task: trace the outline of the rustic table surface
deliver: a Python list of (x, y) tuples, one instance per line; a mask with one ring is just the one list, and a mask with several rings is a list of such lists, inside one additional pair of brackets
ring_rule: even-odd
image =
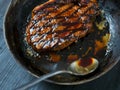
[[(3, 18), (7, 7), (10, 1), (11, 0), (0, 0), (0, 90), (13, 90), (17, 87), (30, 81), (36, 78), (34, 77), (27, 72), (18, 64), (16, 62), (12, 56), (7, 48), (4, 38), (3, 33)], [(31, 88), (30, 90), (120, 90), (120, 61), (113, 69), (106, 74), (100, 78), (91, 82), (82, 85), (72, 86), (62, 86), (51, 84), (46, 82), (42, 82)]]

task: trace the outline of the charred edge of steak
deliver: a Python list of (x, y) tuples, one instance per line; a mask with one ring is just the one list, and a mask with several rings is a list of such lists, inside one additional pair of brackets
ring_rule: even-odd
[(80, 0), (55, 0), (57, 4), (58, 3), (66, 4), (71, 3), (75, 3), (79, 1)]
[(57, 4), (58, 3), (66, 4), (71, 3), (81, 3), (79, 4), (84, 5), (88, 3), (89, 3), (90, 0), (55, 0)]

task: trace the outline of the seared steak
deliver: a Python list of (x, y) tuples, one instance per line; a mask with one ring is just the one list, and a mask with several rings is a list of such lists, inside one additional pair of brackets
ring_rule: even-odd
[(26, 36), (28, 44), (32, 46), (34, 50), (38, 51), (38, 52), (46, 50), (54, 50), (52, 51), (58, 50), (65, 49), (63, 48), (67, 47), (74, 42), (83, 37), (92, 29), (94, 19), (98, 13), (98, 5), (96, 1), (97, 0), (80, 0), (80, 2), (79, 2), (59, 3), (54, 0), (49, 0), (49, 1), (34, 8), (32, 12), (32, 16), (30, 21), (26, 29)]

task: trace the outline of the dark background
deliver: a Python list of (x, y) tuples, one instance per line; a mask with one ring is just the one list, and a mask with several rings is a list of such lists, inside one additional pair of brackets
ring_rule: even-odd
[[(0, 0), (0, 90), (13, 90), (17, 87), (30, 81), (35, 78), (27, 72), (18, 64), (16, 62), (10, 53), (6, 45), (3, 34), (3, 18), (8, 5), (10, 1), (11, 0)], [(30, 89), (31, 90), (120, 90), (120, 61), (113, 69), (103, 76), (98, 79), (88, 83), (80, 85), (74, 86), (62, 86), (51, 84), (46, 82), (42, 82)]]

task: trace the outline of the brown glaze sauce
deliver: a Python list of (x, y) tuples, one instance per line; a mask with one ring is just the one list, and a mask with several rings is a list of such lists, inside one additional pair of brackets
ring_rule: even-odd
[[(91, 27), (91, 19), (93, 19), (93, 16), (96, 16), (98, 12), (97, 13), (98, 7), (97, 9), (98, 5), (91, 0), (89, 3), (84, 6), (85, 2), (88, 2), (86, 1), (80, 1), (84, 3), (83, 5), (78, 4), (78, 1), (77, 4), (73, 3), (63, 4), (56, 4), (56, 2), (51, 3), (47, 2), (46, 3), (45, 5), (43, 4), (34, 8), (32, 12), (32, 15), (30, 23), (26, 29), (27, 31), (26, 35), (27, 37), (28, 44), (32, 46), (34, 50), (38, 51), (39, 52), (47, 50), (52, 50), (53, 48), (53, 51), (57, 49), (54, 49), (54, 48), (59, 47), (61, 43), (66, 43), (59, 40), (62, 39), (67, 42), (68, 40), (72, 42), (76, 41), (75, 40), (85, 36)], [(66, 47), (59, 49), (59, 50), (63, 49), (70, 45), (71, 43), (67, 44), (69, 45), (63, 45)], [(54, 39), (56, 39), (55, 41), (54, 43)], [(52, 42), (52, 46), (51, 44)], [(92, 11), (94, 12), (91, 12)], [(32, 22), (34, 23), (31, 23)], [(64, 27), (61, 27), (62, 26)]]
[[(41, 58), (37, 57), (39, 58), (38, 61), (43, 59), (46, 60), (46, 59), (50, 61), (51, 62), (57, 63), (58, 62), (62, 60), (66, 60), (66, 61), (71, 63), (72, 62), (81, 58), (85, 58), (85, 59), (80, 60), (79, 65), (85, 67), (91, 64), (92, 64), (93, 60), (91, 58), (87, 58), (87, 60), (85, 57), (95, 57), (99, 58), (99, 56), (97, 56), (97, 52), (98, 54), (101, 50), (106, 49), (107, 51), (107, 47), (108, 43), (110, 40), (109, 24), (105, 25), (102, 24), (106, 24), (107, 20), (106, 20), (105, 16), (100, 15), (99, 18), (103, 18), (96, 23), (98, 24), (94, 24), (95, 26), (95, 27), (92, 32), (88, 34), (88, 36), (82, 38), (75, 43), (74, 43), (68, 47), (60, 51), (53, 52), (51, 53), (52, 52), (47, 52), (44, 54), (40, 53), (36, 53), (34, 50), (30, 49), (28, 54), (26, 55), (32, 56), (30, 57), (37, 58), (33, 56), (37, 56), (35, 55), (40, 56), (41, 56)], [(57, 30), (61, 33), (59, 33), (60, 37), (68, 36), (69, 35), (68, 31), (67, 33), (65, 32), (61, 32), (61, 30)], [(72, 18), (72, 14), (70, 17), (72, 22), (74, 18)], [(64, 19), (68, 20), (64, 17), (65, 18), (59, 21), (64, 21)], [(70, 27), (66, 27), (65, 29), (69, 28)], [(44, 28), (45, 28), (45, 26), (41, 27)], [(41, 34), (41, 38), (43, 38), (42, 36)], [(68, 26), (68, 23), (64, 23), (67, 24)], [(49, 29), (48, 32), (46, 33), (49, 33)], [(29, 47), (28, 45), (27, 49)], [(55, 17), (58, 18), (60, 17)], [(55, 28), (57, 27), (52, 27)], [(35, 11), (34, 13), (36, 13)], [(78, 27), (77, 25), (76, 27)], [(60, 27), (59, 29), (61, 29)], [(39, 37), (38, 39), (40, 39)], [(46, 57), (47, 55), (47, 59)], [(34, 35), (34, 32), (33, 33)]]
[(110, 40), (110, 34), (106, 34), (106, 35), (102, 37), (102, 40), (96, 40), (95, 43), (95, 49), (94, 53), (96, 56), (96, 53), (103, 49), (103, 48), (107, 46), (107, 45)]
[(78, 63), (79, 66), (86, 67), (92, 64), (93, 62), (92, 58), (84, 58), (86, 59), (81, 59)]
[(75, 55), (71, 54), (70, 55), (69, 54), (67, 58), (68, 62), (72, 62), (79, 59), (79, 57), (76, 53)]
[[(110, 40), (111, 35), (110, 34), (108, 29), (110, 29), (106, 27), (108, 26), (104, 27), (106, 26), (102, 24), (106, 24), (107, 21), (103, 19), (103, 21), (99, 22), (101, 24), (97, 25), (99, 24), (96, 25), (98, 31), (96, 31), (96, 32), (98, 35), (96, 39), (94, 36), (93, 37), (95, 38), (87, 43), (89, 44), (86, 44), (86, 50), (85, 47), (83, 46), (81, 46), (80, 50), (78, 51), (83, 53), (79, 54), (80, 53), (72, 54), (71, 53), (67, 54), (66, 58), (67, 56), (66, 60), (71, 63), (72, 62), (79, 59), (80, 58), (85, 58), (80, 61), (79, 64), (80, 65), (84, 67), (88, 66), (88, 65), (92, 64), (92, 58), (93, 57), (100, 57), (95, 55), (98, 55), (96, 54), (100, 52), (101, 53), (105, 53), (100, 51), (104, 50), (102, 49), (106, 49), (107, 51), (107, 47), (108, 43)], [(69, 47), (68, 49), (66, 48), (69, 52), (72, 48), (70, 47)], [(90, 47), (89, 42), (93, 42), (91, 46)], [(58, 62), (61, 60), (56, 60), (57, 61), (51, 60), (53, 62), (59, 61)], [(93, 35), (95, 34), (95, 31), (94, 29), (93, 32), (94, 33)], [(61, 56), (61, 58), (59, 59), (61, 59), (65, 58)], [(91, 58), (87, 58), (84, 57), (91, 57)], [(84, 50), (85, 49), (85, 52), (83, 52)], [(102, 31), (101, 29), (102, 27)], [(73, 46), (74, 48), (74, 45)]]
[(50, 61), (55, 63), (60, 61), (61, 60), (61, 56), (57, 54), (53, 53), (50, 53)]

